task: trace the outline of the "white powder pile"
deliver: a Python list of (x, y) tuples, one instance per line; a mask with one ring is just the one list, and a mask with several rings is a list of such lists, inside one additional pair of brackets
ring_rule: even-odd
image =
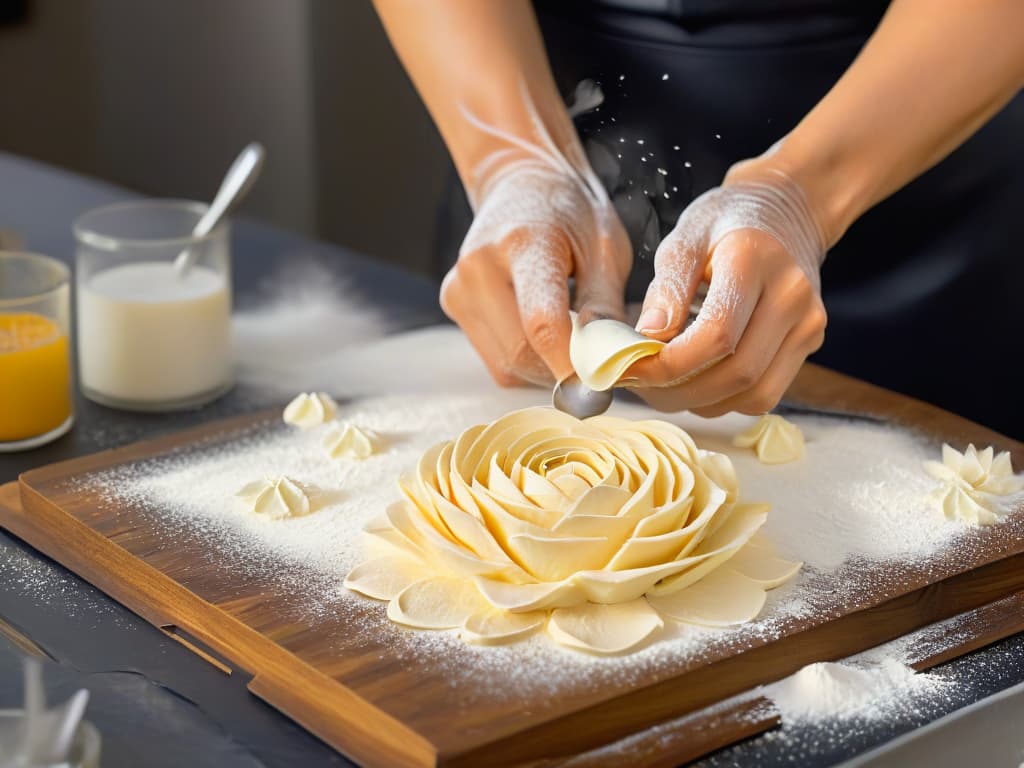
[(837, 663), (815, 663), (776, 683), (748, 691), (704, 709), (652, 727), (569, 760), (563, 768), (590, 768), (634, 761), (638, 756), (669, 755), (685, 749), (694, 730), (729, 723), (744, 724), (781, 716), (782, 728), (770, 731), (759, 739), (702, 761), (700, 765), (758, 764), (758, 741), (782, 741), (792, 753), (787, 758), (795, 764), (827, 762), (827, 755), (837, 760), (873, 745), (862, 741), (878, 723), (919, 725), (968, 703), (971, 688), (961, 677), (966, 674), (1003, 678), (1002, 671), (1008, 670), (1013, 680), (1013, 668), (995, 648), (975, 656), (971, 667), (946, 666), (931, 672), (917, 673), (908, 665), (947, 648), (951, 632), (955, 634), (966, 621), (958, 615)]
[(797, 722), (830, 718), (841, 719), (859, 718), (874, 720), (885, 718), (891, 708), (911, 697), (942, 686), (942, 681), (926, 674), (916, 674), (914, 670), (894, 658), (885, 658), (879, 663), (868, 666), (856, 666), (852, 664), (824, 662), (808, 665), (792, 676), (763, 689), (762, 693), (774, 702), (785, 722)]

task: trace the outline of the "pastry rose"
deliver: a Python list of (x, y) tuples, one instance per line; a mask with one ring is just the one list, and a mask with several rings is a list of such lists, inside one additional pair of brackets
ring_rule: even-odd
[(374, 556), (351, 571), (344, 585), (371, 598), (389, 601), (387, 614), (394, 622), (421, 629), (459, 629), (464, 640), (489, 643), (517, 640), (545, 626), (553, 639), (572, 648), (601, 653), (621, 653), (636, 648), (662, 627), (666, 619), (719, 627), (754, 619), (764, 605), (765, 591), (788, 580), (800, 566), (776, 557), (767, 542), (753, 537), (767, 517), (768, 505), (737, 503), (737, 477), (726, 455), (698, 449), (686, 432), (669, 423), (600, 416), (583, 421), (549, 408), (533, 408), (509, 414), (488, 425), (478, 425), (425, 453), (415, 471), (399, 480), (403, 499), (368, 529)]
[(1024, 491), (1024, 477), (1013, 474), (1011, 458), (1008, 452), (995, 453), (991, 445), (980, 452), (970, 443), (962, 454), (947, 444), (942, 445), (942, 462), (924, 461), (924, 468), (941, 483), (935, 494), (947, 518), (964, 520), (983, 525), (995, 524), (1002, 510), (998, 498)]

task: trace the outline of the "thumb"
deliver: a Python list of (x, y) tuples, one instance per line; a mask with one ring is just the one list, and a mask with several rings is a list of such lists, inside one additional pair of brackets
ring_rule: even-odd
[(689, 317), (690, 307), (704, 274), (709, 257), (708, 250), (709, 240), (707, 227), (701, 216), (688, 216), (685, 211), (673, 231), (663, 240), (656, 251), (654, 263), (655, 275), (648, 288), (636, 329), (648, 337), (664, 341), (670, 340), (681, 333)]

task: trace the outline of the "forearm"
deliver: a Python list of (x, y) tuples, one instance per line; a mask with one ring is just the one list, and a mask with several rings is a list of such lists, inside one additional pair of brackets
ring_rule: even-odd
[(528, 0), (503, 0), (496, 2), (473, 0), (375, 0), (375, 5), (394, 46), (439, 129), (471, 198), (475, 201), (494, 164), (488, 160), (502, 150), (513, 156), (519, 151), (513, 143), (480, 129), (479, 122), (492, 126), (508, 136), (537, 146), (539, 139), (529, 106), (531, 102), (546, 132), (562, 150), (576, 141), (573, 128), (554, 84), (531, 5)]
[(1014, 96), (1024, 83), (1024, 4), (1018, 0), (895, 0), (872, 39), (837, 84), (789, 135), (770, 152), (732, 170), (729, 181), (755, 177), (767, 167), (787, 173), (802, 188), (830, 247), (861, 214), (930, 168), (965, 141)]

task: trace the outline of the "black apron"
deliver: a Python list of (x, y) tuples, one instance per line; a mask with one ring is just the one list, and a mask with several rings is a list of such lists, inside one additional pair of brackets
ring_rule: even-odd
[[(610, 0), (606, 2), (539, 1), (536, 5), (556, 82), (569, 101), (580, 80), (596, 80), (606, 97), (601, 107), (575, 120), (593, 165), (611, 193), (635, 248), (636, 260), (627, 291), (629, 301), (641, 300), (653, 273), (652, 258), (658, 243), (693, 198), (718, 183), (734, 161), (759, 155), (798, 123), (846, 70), (877, 25), (885, 9), (885, 2), (830, 0)], [(1021, 220), (1024, 209), (1024, 95), (1019, 94), (1004, 110), (946, 160), (861, 217), (829, 253), (821, 274), (828, 316), (825, 344), (812, 361), (933, 403), (1015, 437), (1024, 437), (1024, 368), (1019, 363), (1021, 323), (1015, 302), (1024, 301), (1024, 254)], [(452, 260), (470, 218), (462, 195), (438, 232), (443, 261)], [(907, 121), (928, 117), (908, 114)]]

